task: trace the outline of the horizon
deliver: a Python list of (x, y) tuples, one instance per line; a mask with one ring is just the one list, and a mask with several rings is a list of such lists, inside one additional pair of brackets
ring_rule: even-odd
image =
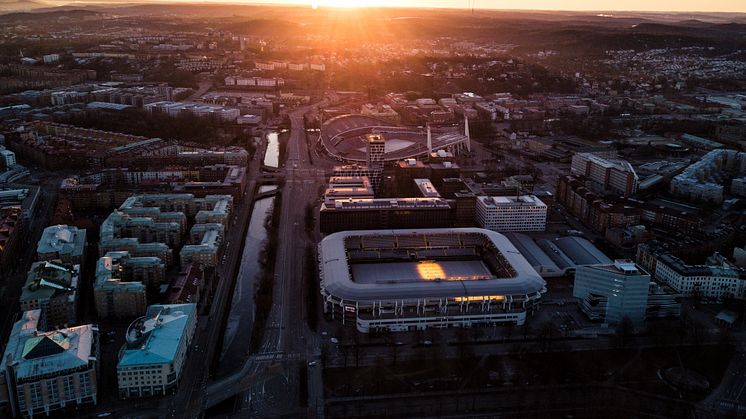
[[(604, 17), (614, 18), (614, 13), (632, 14), (637, 13), (670, 14), (704, 14), (708, 13), (729, 14), (746, 14), (746, 4), (736, 5), (736, 1), (728, 0), (720, 0), (713, 3), (719, 5), (709, 9), (701, 9), (682, 7), (665, 8), (656, 6), (648, 7), (638, 7), (614, 8), (611, 4), (619, 2), (610, 0), (595, 2), (584, 0), (574, 0), (561, 2), (565, 5), (572, 4), (576, 6), (552, 7), (548, 5), (559, 2), (551, 0), (534, 0), (524, 1), (512, 0), (507, 4), (503, 4), (498, 7), (495, 0), (482, 1), (472, 0), (460, 1), (454, 0), (292, 0), (257, 1), (225, 0), (216, 1), (194, 0), (110, 1), (82, 1), (78, 0), (69, 2), (53, 0), (11, 0), (9, 1), (0, 1), (0, 11), (21, 11), (34, 10), (20, 8), (6, 9), (2, 6), (23, 3), (34, 3), (40, 6), (37, 9), (81, 6), (82, 8), (92, 6), (102, 7), (117, 6), (167, 5), (174, 6), (182, 5), (229, 6), (286, 7), (292, 7), (327, 10), (340, 9), (381, 9), (462, 10), (466, 11), (473, 10), (501, 12), (556, 13), (571, 12), (604, 14)], [(682, 4), (702, 4), (691, 0), (681, 2), (665, 0), (665, 3)], [(635, 0), (631, 2), (626, 2), (625, 6), (632, 4), (646, 4), (645, 0)], [(612, 7), (598, 7), (599, 4), (607, 4)], [(593, 5), (593, 7), (584, 7), (583, 4)], [(509, 3), (517, 3), (513, 8)], [(535, 3), (535, 7), (526, 6)]]

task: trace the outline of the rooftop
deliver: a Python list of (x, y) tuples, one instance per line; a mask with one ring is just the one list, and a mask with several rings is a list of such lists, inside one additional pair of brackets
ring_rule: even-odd
[(187, 328), (191, 319), (196, 316), (196, 304), (175, 304), (173, 305), (155, 305), (149, 306), (145, 316), (132, 323), (127, 332), (127, 342), (118, 364), (118, 368), (155, 364), (169, 363), (173, 361), (177, 353), (181, 341), (186, 338)]
[[(339, 298), (353, 300), (408, 299), (429, 297), (433, 298), (461, 296), (525, 295), (544, 291), (545, 282), (504, 235), (492, 231), (476, 228), (455, 228), (451, 229), (381, 230), (344, 231), (329, 235), (320, 242), (322, 289)], [(413, 263), (399, 263), (392, 267), (390, 258), (385, 258), (379, 263), (368, 263), (370, 267), (360, 268), (351, 263), (349, 252), (355, 250), (368, 253), (394, 253), (406, 247), (405, 252), (416, 251), (422, 259)], [(482, 246), (492, 251), (498, 265), (504, 265), (500, 272), (491, 272), (474, 252), (464, 252), (475, 246)], [(441, 256), (466, 254), (466, 256), (447, 261), (435, 260), (437, 254)], [(364, 249), (383, 245), (382, 250), (369, 252)], [(352, 279), (357, 268), (357, 279)]]
[(73, 226), (61, 225), (55, 225), (46, 228), (43, 232), (37, 246), (37, 252), (40, 254), (46, 254), (55, 253), (61, 257), (65, 254), (73, 257), (80, 256), (84, 253), (86, 242), (86, 230), (77, 228)]
[(23, 313), (21, 319), (14, 324), (0, 366), (4, 372), (8, 366), (14, 367), (17, 379), (29, 379), (87, 366), (94, 355), (96, 327), (90, 324), (47, 332), (41, 332), (37, 330), (41, 310), (31, 310)]

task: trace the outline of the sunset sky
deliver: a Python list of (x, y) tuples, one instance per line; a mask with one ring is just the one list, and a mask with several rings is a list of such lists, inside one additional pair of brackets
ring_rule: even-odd
[(405, 7), (444, 7), (471, 8), (473, 3), (474, 8), (509, 9), (569, 10), (588, 10), (597, 11), (614, 10), (637, 11), (709, 11), (732, 12), (746, 12), (746, 0), (713, 0), (709, 1), (691, 0), (564, 0), (478, 0), (464, 0), (305, 0), (263, 0), (266, 3), (301, 4), (311, 5), (312, 1), (317, 2), (317, 6), (346, 6), (351, 7), (364, 6)]

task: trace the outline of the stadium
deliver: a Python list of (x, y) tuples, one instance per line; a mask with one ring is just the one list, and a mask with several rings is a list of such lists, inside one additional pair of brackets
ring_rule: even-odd
[(536, 310), (546, 283), (507, 238), (500, 233), (477, 228), (455, 228), (451, 229), (388, 230), (343, 231), (326, 236), (319, 245), (319, 261), (320, 281), (325, 313), (347, 325), (354, 324), (359, 331), (365, 333), (376, 330), (402, 331), (424, 329), (430, 327), (467, 327), (480, 324), (512, 323), (519, 326)]
[[(366, 134), (375, 133), (383, 134), (386, 139), (384, 161), (396, 161), (408, 158), (415, 158), (426, 155), (429, 151), (427, 143), (427, 132), (421, 129), (397, 126), (373, 117), (361, 115), (342, 115), (324, 122), (321, 131), (320, 143), (327, 154), (340, 161), (351, 162), (366, 162)], [(432, 150), (438, 150), (442, 149), (456, 153), (461, 150), (468, 148), (469, 136), (450, 130), (450, 132), (432, 131)]]

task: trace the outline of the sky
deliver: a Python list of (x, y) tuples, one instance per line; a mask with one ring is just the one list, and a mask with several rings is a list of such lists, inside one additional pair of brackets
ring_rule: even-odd
[(620, 11), (702, 11), (725, 12), (746, 12), (746, 0), (712, 0), (708, 1), (696, 0), (306, 0), (264, 0), (265, 3), (300, 4), (323, 6), (348, 7), (371, 6), (394, 7), (427, 7), (472, 8), (542, 10)]

